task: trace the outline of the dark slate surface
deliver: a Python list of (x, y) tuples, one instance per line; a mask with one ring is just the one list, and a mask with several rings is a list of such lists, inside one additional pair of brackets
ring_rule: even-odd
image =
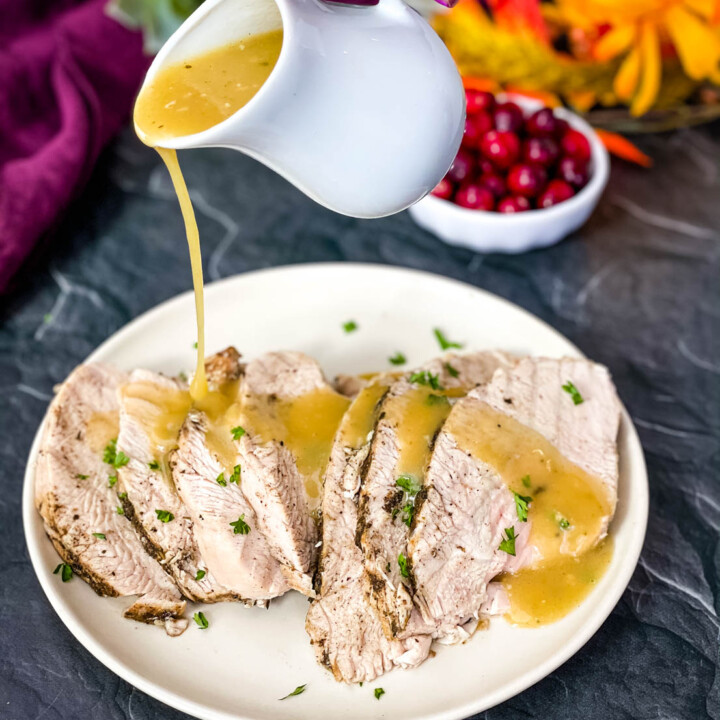
[[(590, 356), (608, 365), (639, 431), (646, 452), (651, 484), (651, 516), (645, 548), (628, 590), (604, 626), (574, 658), (528, 691), (481, 716), (490, 720), (585, 718), (589, 720), (720, 718), (720, 678), (718, 652), (720, 590), (720, 216), (720, 126), (646, 139), (642, 144), (657, 160), (652, 172), (615, 162), (609, 189), (590, 223), (576, 236), (554, 248), (520, 256), (483, 255), (448, 247), (416, 227), (407, 213), (377, 221), (357, 221), (323, 210), (259, 164), (229, 150), (188, 153), (182, 160), (196, 201), (204, 243), (206, 275), (211, 279), (274, 265), (326, 260), (370, 261), (427, 269), (478, 285), (523, 306), (557, 328)], [(22, 531), (20, 505), (22, 475), (31, 441), (55, 384), (104, 339), (137, 315), (191, 286), (179, 212), (157, 158), (127, 132), (104, 156), (87, 190), (72, 210), (48, 249), (39, 255), (35, 274), (25, 273), (14, 296), (1, 300), (0, 357), (0, 717), (13, 719), (179, 720), (185, 716), (144, 695), (110, 673), (72, 638), (45, 599), (30, 565)]]

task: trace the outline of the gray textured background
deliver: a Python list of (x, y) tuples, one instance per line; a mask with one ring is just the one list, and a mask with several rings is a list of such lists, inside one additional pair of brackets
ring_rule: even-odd
[[(592, 358), (608, 365), (640, 433), (650, 472), (651, 496), (649, 531), (640, 563), (622, 600), (597, 634), (575, 657), (535, 687), (482, 715), (490, 720), (584, 718), (590, 720), (720, 718), (720, 663), (718, 657), (720, 582), (720, 125), (642, 140), (657, 162), (652, 172), (614, 161), (610, 187), (590, 223), (571, 239), (554, 248), (520, 256), (483, 255), (448, 247), (416, 227), (407, 213), (378, 221), (357, 221), (319, 208), (262, 165), (230, 151), (195, 151), (181, 158), (199, 217), (208, 280), (278, 264), (343, 260), (388, 263), (430, 270), (477, 285), (521, 305), (558, 329)], [(23, 538), (20, 507), (21, 482), (30, 443), (56, 384), (105, 338), (137, 315), (191, 286), (189, 266), (179, 211), (157, 157), (126, 132), (105, 154), (90, 184), (9, 298), (0, 299), (0, 650), (0, 719), (178, 720), (187, 717), (140, 693), (108, 671), (74, 640), (48, 604), (34, 576)]]

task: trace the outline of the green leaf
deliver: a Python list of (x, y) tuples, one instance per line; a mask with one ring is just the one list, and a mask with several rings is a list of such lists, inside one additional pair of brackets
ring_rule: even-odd
[(229, 478), (229, 482), (238, 485), (240, 484), (241, 474), (241, 465), (234, 465), (233, 471)]
[(198, 349), (198, 343), (196, 340), (193, 344), (193, 349)]
[(528, 504), (532, 501), (532, 497), (528, 496), (523, 496), (517, 493), (513, 492), (515, 503), (518, 519), (522, 522), (526, 522), (528, 515)]
[(233, 522), (229, 523), (234, 529), (234, 534), (239, 534), (246, 535), (250, 533), (251, 529), (249, 525), (244, 521), (244, 512), (238, 520)]
[(118, 478), (117, 479), (117, 475), (111, 475), (109, 476), (108, 477), (108, 485), (109, 487), (113, 487), (117, 482)]
[(117, 450), (116, 449), (117, 438), (110, 440), (104, 449), (103, 454), (103, 462), (109, 464), (114, 465)]
[(516, 536), (514, 527), (505, 528), (505, 535), (500, 544), (498, 549), (505, 552), (510, 555), (515, 556), (516, 554), (515, 546)]
[(53, 572), (54, 575), (60, 573), (61, 578), (63, 583), (70, 581), (73, 575), (73, 571), (71, 565), (66, 563), (62, 563), (57, 566)]
[(155, 471), (160, 469), (160, 465), (158, 461), (154, 460), (150, 462), (149, 461), (148, 466), (150, 469)]
[(447, 350), (453, 348), (457, 349), (461, 349), (463, 345), (459, 343), (447, 340), (441, 330), (435, 327), (434, 332), (435, 336), (442, 350)]
[(118, 493), (118, 498), (122, 500), (127, 499), (127, 492), (122, 492)]
[(582, 396), (574, 384), (569, 380), (568, 380), (566, 384), (562, 385), (562, 389), (570, 395), (575, 406), (581, 404), (585, 401)]
[(415, 510), (413, 502), (408, 502), (402, 509), (402, 522), (407, 525), (408, 528), (410, 528), (413, 520)]
[(407, 361), (406, 356), (402, 353), (398, 351), (392, 356), (387, 359), (393, 365), (404, 365)]
[(398, 563), (400, 570), (401, 577), (408, 578), (410, 574), (409, 572), (408, 561), (404, 554), (400, 553), (398, 557)]
[(206, 617), (203, 612), (196, 612), (193, 616), (194, 620), (200, 629), (206, 629), (209, 627), (209, 623)]
[(379, 700), (381, 696), (385, 694), (385, 690), (382, 688), (375, 688), (374, 690), (374, 694), (375, 698)]
[(119, 468), (127, 465), (129, 461), (129, 457), (125, 453), (121, 451), (117, 451), (114, 459), (112, 464), (115, 469)]
[(396, 485), (412, 496), (416, 495), (421, 490), (422, 486), (416, 479), (409, 475), (405, 474), (398, 477), (396, 481)]
[(352, 320), (345, 322), (342, 326), (345, 333), (350, 333), (355, 331), (359, 328), (356, 322)]
[(530, 475), (526, 475), (522, 477), (521, 481), (523, 485), (527, 488), (531, 488), (531, 479)]
[(196, 582), (201, 580), (205, 577), (206, 573), (206, 571), (202, 569), (198, 569), (195, 578)]
[(103, 539), (104, 540), (106, 539), (106, 535), (103, 533), (95, 532), (97, 533), (92, 533), (93, 536), (99, 539)]
[(124, 510), (122, 506), (117, 506), (116, 509), (117, 514), (119, 515), (123, 515), (125, 514)]
[(411, 383), (428, 386), (435, 390), (441, 390), (443, 389), (439, 382), (438, 374), (433, 374), (428, 371), (415, 371), (409, 375), (409, 382)]
[(443, 364), (446, 371), (450, 376), (454, 378), (458, 378), (460, 373), (457, 369), (453, 367), (450, 363), (447, 362)]
[(170, 523), (174, 518), (174, 514), (166, 510), (157, 509), (155, 510), (158, 520), (164, 523)]
[(302, 694), (305, 690), (308, 684), (304, 684), (297, 687), (291, 692), (287, 695), (279, 699), (281, 701), (289, 698), (295, 696)]
[(76, 474), (76, 479), (85, 480), (86, 480), (90, 477), (88, 475), (82, 474)]
[(561, 530), (568, 530), (571, 525), (568, 519), (563, 516), (559, 513), (556, 512), (555, 515), (556, 521)]
[(217, 484), (221, 486), (225, 487), (227, 486), (227, 482), (226, 480), (223, 472), (221, 472), (216, 479)]
[(430, 393), (426, 399), (426, 404), (431, 406), (435, 405), (444, 404), (448, 404), (449, 402), (446, 396)]
[(244, 428), (240, 426), (237, 426), (231, 429), (232, 436), (234, 440), (238, 440), (247, 433)]

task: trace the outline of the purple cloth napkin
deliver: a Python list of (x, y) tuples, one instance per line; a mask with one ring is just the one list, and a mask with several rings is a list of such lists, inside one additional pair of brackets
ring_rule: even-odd
[(39, 240), (51, 227), (85, 183), (102, 148), (127, 119), (136, 92), (150, 60), (143, 54), (141, 34), (126, 29), (104, 14), (105, 0), (0, 0), (0, 181), (0, 293), (7, 290), (11, 279)]

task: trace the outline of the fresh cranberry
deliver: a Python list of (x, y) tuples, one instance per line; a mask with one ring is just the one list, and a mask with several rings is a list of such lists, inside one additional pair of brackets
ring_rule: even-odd
[(495, 198), (491, 191), (475, 183), (469, 183), (460, 187), (455, 196), (455, 203), (462, 207), (476, 210), (493, 211), (495, 204)]
[(450, 200), (454, 192), (454, 184), (446, 177), (441, 180), (436, 187), (432, 190), (431, 194), (439, 198), (446, 200)]
[(497, 211), (501, 213), (514, 213), (527, 211), (531, 208), (529, 200), (522, 196), (506, 196), (497, 204)]
[(495, 128), (499, 131), (517, 133), (522, 129), (524, 120), (522, 111), (519, 106), (511, 102), (505, 102), (496, 104), (493, 116)]
[(480, 144), (481, 151), (485, 157), (491, 161), (496, 168), (505, 169), (514, 164), (518, 159), (520, 152), (520, 141), (515, 133), (504, 131), (491, 130), (482, 137)]
[(495, 167), (491, 161), (481, 155), (480, 156), (478, 162), (478, 167), (481, 174), (494, 174), (496, 171)]
[(548, 168), (552, 166), (556, 161), (559, 155), (559, 150), (557, 142), (550, 138), (542, 138), (532, 137), (525, 140), (523, 144), (523, 158), (525, 162), (532, 163)]
[(466, 147), (477, 148), (481, 138), (484, 134), (493, 128), (493, 123), (492, 116), (487, 112), (482, 111), (466, 118), (464, 138), (463, 143)]
[(468, 179), (472, 174), (475, 168), (475, 160), (473, 154), (462, 148), (458, 152), (452, 165), (445, 176), (454, 183), (460, 183)]
[(529, 135), (536, 137), (551, 137), (555, 135), (557, 131), (557, 122), (552, 110), (546, 107), (539, 110), (534, 113), (526, 120), (525, 127)]
[(570, 126), (568, 122), (562, 118), (556, 117), (556, 137), (558, 138), (562, 137), (566, 133), (567, 133), (570, 128)]
[(471, 115), (481, 111), (491, 111), (495, 105), (495, 99), (492, 93), (470, 89), (465, 90), (466, 100), (466, 111), (468, 115)]
[(503, 177), (500, 174), (493, 172), (482, 174), (477, 182), (481, 186), (489, 190), (498, 199), (504, 196), (507, 191), (506, 183)]
[(563, 202), (572, 197), (575, 193), (572, 187), (564, 181), (555, 179), (557, 180), (551, 180), (544, 192), (539, 197), (537, 202), (538, 208), (548, 208)]
[(588, 139), (580, 132), (576, 130), (570, 129), (563, 136), (560, 142), (563, 154), (575, 158), (584, 162), (588, 162), (591, 156), (591, 148)]
[(587, 183), (589, 178), (587, 164), (581, 160), (570, 156), (565, 156), (560, 159), (557, 168), (557, 176), (577, 189), (584, 187)]
[(543, 168), (529, 164), (520, 164), (514, 166), (509, 170), (507, 178), (507, 185), (510, 192), (514, 194), (532, 198), (540, 194), (544, 189), (547, 179), (547, 174)]

